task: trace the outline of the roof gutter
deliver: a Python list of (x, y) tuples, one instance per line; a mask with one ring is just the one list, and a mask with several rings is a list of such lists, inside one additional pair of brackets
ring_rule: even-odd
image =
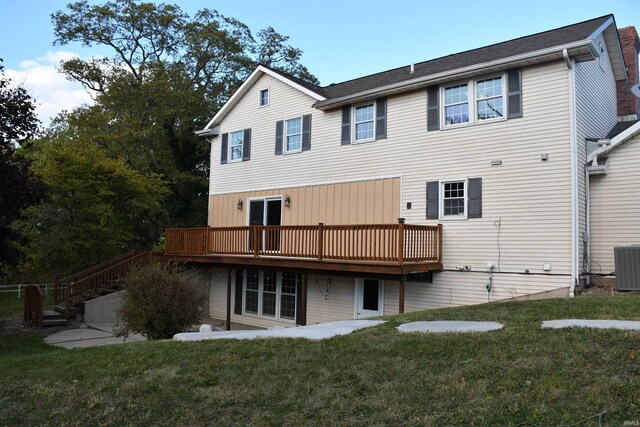
[(316, 102), (313, 106), (318, 109), (323, 110), (328, 110), (359, 101), (368, 99), (379, 96), (389, 95), (394, 93), (403, 92), (439, 83), (445, 80), (449, 80), (454, 77), (458, 78), (466, 74), (476, 73), (483, 70), (494, 67), (507, 68), (535, 58), (551, 55), (556, 55), (560, 58), (563, 52), (567, 50), (567, 55), (571, 55), (571, 51), (582, 48), (588, 48), (591, 55), (595, 58), (599, 56), (599, 52), (592, 40), (586, 39), (580, 41), (545, 49), (535, 51), (487, 62), (482, 63), (421, 77), (416, 78), (371, 89), (342, 97), (326, 100)]

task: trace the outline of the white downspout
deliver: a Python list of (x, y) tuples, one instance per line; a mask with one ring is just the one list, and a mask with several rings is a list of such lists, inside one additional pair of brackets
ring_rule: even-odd
[(569, 78), (570, 141), (571, 183), (571, 280), (569, 294), (570, 297), (574, 297), (576, 285), (579, 277), (578, 242), (578, 185), (577, 162), (576, 119), (575, 92), (575, 62), (569, 59), (568, 53), (565, 48), (563, 55), (568, 68)]
[[(590, 237), (591, 239), (590, 230), (590, 174), (587, 168), (585, 166), (585, 213), (586, 245), (584, 249), (586, 253), (586, 260), (587, 260), (585, 268), (587, 272), (591, 272), (591, 258), (590, 256), (591, 250)], [(587, 287), (591, 282), (591, 276), (587, 275), (586, 279), (587, 283)]]

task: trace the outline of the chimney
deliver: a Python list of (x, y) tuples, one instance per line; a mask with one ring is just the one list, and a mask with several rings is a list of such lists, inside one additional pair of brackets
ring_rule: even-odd
[(635, 97), (631, 92), (631, 86), (640, 83), (639, 78), (639, 60), (640, 42), (635, 26), (628, 26), (618, 30), (622, 51), (627, 69), (627, 80), (617, 81), (617, 113), (620, 121), (639, 118), (640, 113), (640, 99)]

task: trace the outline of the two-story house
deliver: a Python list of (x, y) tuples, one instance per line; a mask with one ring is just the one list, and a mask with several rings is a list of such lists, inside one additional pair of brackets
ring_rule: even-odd
[[(614, 145), (593, 143), (606, 138), (613, 142), (618, 131), (636, 137), (637, 103), (621, 112), (617, 108), (634, 99), (628, 85), (637, 82), (637, 37), (635, 29), (622, 33), (636, 49), (623, 49), (614, 17), (609, 15), (576, 24), (339, 83), (319, 87), (265, 66), (259, 66), (199, 134), (212, 142), (208, 228), (167, 230), (166, 254), (204, 267), (210, 292), (210, 316), (262, 327), (316, 323), (530, 296), (570, 296), (591, 271), (590, 236), (608, 232), (589, 228), (596, 214), (589, 206), (587, 161), (601, 160)], [(592, 187), (614, 181), (613, 176), (598, 176)], [(640, 148), (638, 142), (625, 144), (632, 149)]]

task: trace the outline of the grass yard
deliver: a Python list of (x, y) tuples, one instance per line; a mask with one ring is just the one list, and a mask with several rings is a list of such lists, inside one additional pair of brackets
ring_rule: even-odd
[[(283, 340), (184, 342), (145, 342), (89, 349), (66, 350), (45, 346), (38, 335), (0, 335), (0, 424), (5, 425), (459, 425), (598, 426), (598, 414), (603, 412), (602, 425), (615, 426), (640, 422), (640, 332), (578, 329), (566, 330), (540, 330), (540, 320), (563, 318), (640, 319), (640, 295), (625, 295), (496, 304), (421, 312), (389, 317), (385, 325), (319, 342), (289, 339)], [(477, 334), (399, 334), (394, 327), (410, 320), (494, 320), (505, 324), (504, 330)]]

